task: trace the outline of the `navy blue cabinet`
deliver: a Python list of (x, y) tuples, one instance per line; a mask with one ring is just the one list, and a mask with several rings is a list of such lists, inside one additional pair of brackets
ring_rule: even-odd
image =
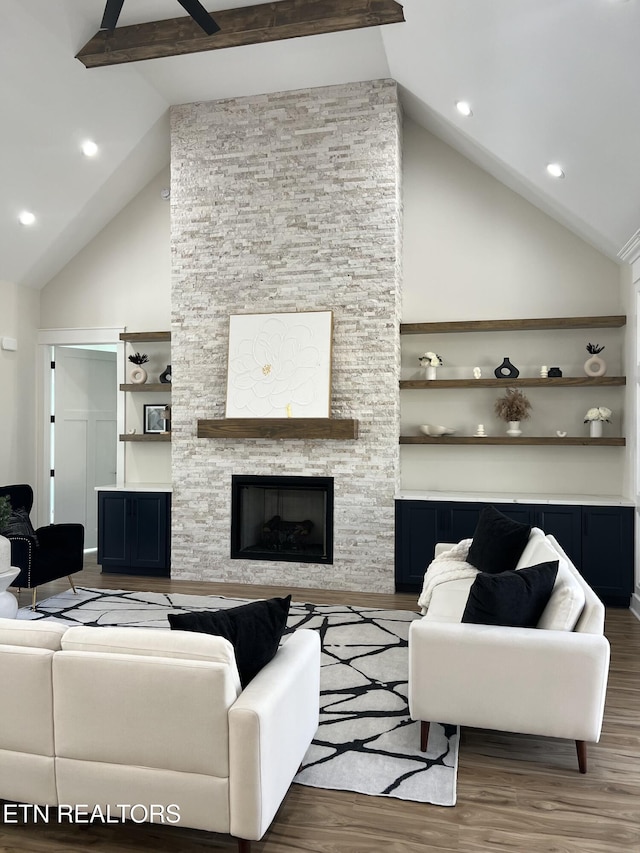
[(99, 491), (98, 496), (98, 552), (97, 561), (102, 567), (102, 572), (168, 577), (170, 573), (170, 492), (145, 492)]
[[(616, 506), (587, 506), (573, 505), (493, 503), (496, 508), (515, 520), (535, 526), (554, 536), (575, 565), (606, 605), (628, 607), (633, 587), (633, 557), (634, 551), (633, 508)], [(426, 567), (433, 558), (435, 546), (440, 541), (453, 543), (472, 536), (481, 510), (485, 503), (470, 502), (399, 500), (396, 504), (396, 590), (406, 592), (420, 591)]]

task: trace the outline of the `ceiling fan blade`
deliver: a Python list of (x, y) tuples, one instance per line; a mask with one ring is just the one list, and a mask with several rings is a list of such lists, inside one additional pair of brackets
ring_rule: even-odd
[(125, 0), (107, 0), (100, 29), (106, 29), (111, 30), (115, 29), (124, 1)]
[(220, 30), (219, 26), (198, 0), (177, 0), (197, 23), (208, 35), (212, 35)]

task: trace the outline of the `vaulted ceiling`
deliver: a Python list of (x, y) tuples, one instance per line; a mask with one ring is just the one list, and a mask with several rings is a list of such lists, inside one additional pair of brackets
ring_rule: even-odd
[[(1, 0), (0, 11), (0, 279), (41, 288), (169, 161), (168, 107), (173, 104), (390, 77), (398, 81), (406, 114), (613, 259), (626, 262), (640, 254), (640, 102), (636, 88), (640, 75), (640, 0), (401, 0), (406, 22), (89, 69), (74, 57), (99, 28), (105, 0)], [(125, 0), (118, 27), (187, 15), (176, 0)], [(209, 12), (255, 5), (259, 0), (202, 0)], [(80, 153), (80, 144), (89, 137), (99, 144), (99, 155), (89, 159)], [(454, 108), (457, 100), (469, 100), (474, 115), (464, 119)], [(545, 170), (549, 162), (559, 162), (566, 175), (553, 180)], [(34, 226), (19, 225), (17, 215), (29, 209), (37, 216)]]

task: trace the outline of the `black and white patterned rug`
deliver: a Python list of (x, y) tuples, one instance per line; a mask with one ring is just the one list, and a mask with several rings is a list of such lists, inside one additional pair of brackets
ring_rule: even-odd
[[(410, 720), (407, 704), (408, 652), (407, 646), (409, 623), (419, 615), (413, 612), (292, 602), (286, 632), (302, 627), (318, 630), (322, 643), (320, 726), (295, 782), (306, 785), (449, 806), (455, 805), (458, 755), (458, 727), (431, 723), (427, 754), (419, 751), (419, 723)], [(38, 603), (36, 612), (22, 607), (17, 618), (28, 619), (52, 618), (67, 624), (143, 626), (168, 629), (167, 613), (224, 609), (242, 604), (247, 600), (219, 597), (79, 588), (76, 596), (71, 590)]]

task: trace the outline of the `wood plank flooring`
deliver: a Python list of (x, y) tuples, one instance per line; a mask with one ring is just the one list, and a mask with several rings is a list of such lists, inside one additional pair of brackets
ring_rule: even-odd
[[(589, 747), (589, 774), (579, 775), (573, 742), (473, 729), (462, 729), (459, 764), (457, 805), (451, 809), (386, 798), (293, 785), (264, 839), (251, 845), (255, 853), (450, 853), (640, 853), (640, 624), (628, 610), (608, 609), (606, 631), (612, 647), (611, 673), (601, 742)], [(229, 837), (180, 828), (144, 825), (82, 826), (29, 824), (0, 826), (0, 853), (68, 853), (72, 851), (96, 851), (100, 853), (137, 853), (148, 850), (164, 853), (236, 853), (236, 843)], [(100, 574), (94, 558), (74, 580), (81, 586), (181, 592), (187, 594), (217, 594), (255, 598), (294, 592), (295, 599), (324, 603), (344, 603), (415, 610), (415, 596), (369, 594), (152, 579)], [(39, 600), (68, 588), (65, 580), (40, 588)], [(29, 604), (29, 593), (22, 593), (21, 606)]]

